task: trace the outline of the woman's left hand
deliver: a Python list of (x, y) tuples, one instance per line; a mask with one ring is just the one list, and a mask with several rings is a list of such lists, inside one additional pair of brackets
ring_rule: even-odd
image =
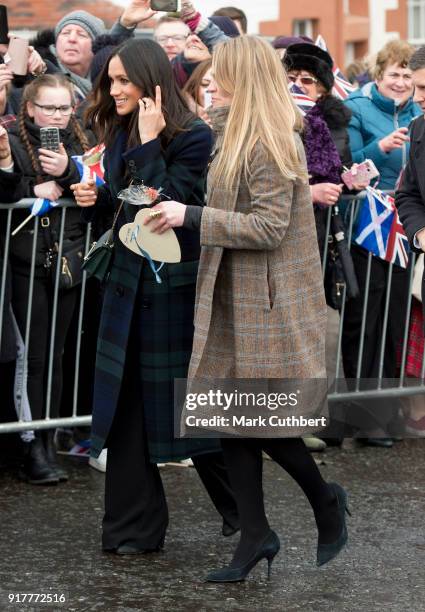
[(44, 173), (52, 176), (60, 177), (64, 174), (68, 166), (68, 156), (62, 143), (59, 144), (59, 152), (52, 151), (47, 149), (39, 148), (39, 160)]
[(162, 111), (161, 94), (161, 90), (160, 86), (156, 86), (155, 91), (155, 101), (146, 97), (139, 100), (139, 112), (138, 125), (139, 133), (142, 144), (144, 144), (152, 140), (156, 139), (166, 126), (166, 123)]
[(144, 225), (151, 224), (151, 231), (157, 233), (162, 234), (167, 230), (174, 227), (180, 227), (183, 225), (186, 209), (186, 205), (175, 201), (168, 201), (156, 205), (150, 209), (150, 215), (145, 218)]

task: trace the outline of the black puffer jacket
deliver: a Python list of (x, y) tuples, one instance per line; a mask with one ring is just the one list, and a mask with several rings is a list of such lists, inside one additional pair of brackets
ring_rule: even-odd
[(349, 167), (352, 165), (352, 158), (349, 140), (348, 127), (351, 117), (351, 112), (347, 106), (339, 99), (332, 95), (321, 97), (316, 103), (321, 109), (323, 117), (331, 133), (332, 138), (337, 149), (343, 165)]
[[(32, 166), (30, 157), (25, 146), (20, 138), (17, 124), (9, 131), (9, 138), (14, 164), (14, 171), (10, 173), (0, 170), (0, 201), (11, 203), (16, 202), (23, 198), (36, 198), (34, 188), (37, 184), (37, 176)], [(34, 231), (34, 222), (31, 221), (10, 240), (10, 252), (12, 268), (19, 267), (22, 272), (26, 272), (31, 261), (31, 253)], [(44, 227), (39, 223), (36, 262), (38, 273), (43, 269), (47, 252), (58, 239), (60, 230), (61, 210), (55, 208), (45, 215), (49, 220), (49, 227)], [(64, 238), (68, 240), (77, 240), (84, 235), (85, 225), (81, 223), (81, 216), (80, 209), (67, 209)], [(69, 187), (72, 183), (80, 182), (79, 171), (71, 159), (65, 172), (61, 177), (53, 177), (49, 175), (42, 175), (42, 182), (54, 180), (64, 189), (63, 196), (68, 198), (73, 197)], [(69, 156), (83, 154), (83, 148), (72, 129), (60, 130), (60, 137)], [(29, 139), (33, 146), (36, 154), (41, 146), (38, 127), (28, 119), (26, 125)], [(29, 214), (29, 209), (14, 211), (12, 219), (12, 230), (18, 226)], [(89, 134), (89, 141), (94, 143), (94, 137)], [(3, 235), (5, 228), (1, 228)]]

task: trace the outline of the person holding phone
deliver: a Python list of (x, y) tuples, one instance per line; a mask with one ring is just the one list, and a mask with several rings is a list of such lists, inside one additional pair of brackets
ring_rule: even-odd
[[(216, 136), (215, 155), (209, 170), (207, 207), (199, 208), (177, 201), (154, 205), (160, 216), (144, 221), (153, 231), (161, 233), (172, 227), (200, 231), (202, 249), (198, 274), (194, 341), (188, 377), (190, 382), (225, 379), (261, 379), (273, 385), (273, 379), (325, 379), (325, 344), (326, 310), (306, 161), (300, 135), (302, 120), (291, 99), (281, 62), (268, 42), (256, 37), (243, 36), (221, 44), (214, 50), (212, 70), (213, 77), (209, 87), (213, 109), (211, 115)], [(318, 528), (317, 564), (323, 565), (339, 554), (347, 540), (345, 516), (347, 494), (340, 485), (325, 483), (298, 430), (281, 437), (247, 438), (243, 435), (223, 438), (222, 443), (231, 484), (236, 496), (241, 526), (241, 536), (230, 565), (207, 575), (207, 582), (234, 582), (243, 580), (260, 560), (267, 559), (269, 568), (280, 547), (279, 537), (270, 527), (264, 508), (262, 480), (262, 450), (266, 453), (296, 480), (311, 504)]]
[[(223, 535), (229, 535), (238, 529), (237, 511), (218, 444), (214, 441), (174, 439), (174, 378), (186, 377), (192, 345), (195, 287), (200, 247), (198, 234), (184, 229), (176, 232), (182, 255), (181, 263), (165, 264), (160, 270), (161, 284), (157, 282), (146, 260), (127, 249), (118, 238), (118, 231), (123, 224), (134, 220), (138, 208), (125, 202), (116, 224), (113, 262), (105, 292), (100, 326), (96, 366), (92, 431), (92, 455), (98, 456), (104, 447), (108, 449), (102, 543), (104, 550), (120, 554), (133, 554), (156, 551), (163, 546), (168, 520), (167, 505), (157, 463), (190, 457), (223, 520)], [(115, 50), (97, 79), (87, 114), (90, 123), (97, 126), (99, 140), (105, 142), (105, 186), (97, 189), (91, 184), (80, 183), (72, 186), (77, 203), (85, 209), (87, 220), (93, 220), (119, 208), (118, 193), (132, 182), (163, 190), (167, 197), (181, 199), (200, 209), (204, 205), (205, 176), (212, 145), (212, 133), (208, 126), (190, 111), (174, 80), (170, 63), (164, 50), (154, 40), (134, 39), (123, 44)]]
[[(3, 202), (15, 202), (23, 198), (39, 198), (57, 201), (61, 196), (70, 197), (72, 193), (69, 188), (80, 176), (70, 155), (80, 155), (90, 147), (88, 137), (74, 117), (74, 98), (72, 86), (65, 76), (58, 74), (42, 76), (25, 87), (17, 120), (9, 132), (0, 126), (0, 186)], [(41, 217), (35, 217), (38, 224), (34, 284), (28, 354), (28, 368), (27, 389), (32, 419), (44, 419), (47, 369), (50, 337), (54, 277), (51, 264), (51, 255), (59, 238), (61, 210), (53, 209)], [(21, 335), (24, 339), (29, 301), (30, 275), (34, 225), (30, 223), (20, 230), (10, 241), (10, 258), (13, 288), (13, 309)], [(24, 476), (32, 484), (53, 484), (67, 479), (67, 474), (57, 463), (52, 430), (35, 433), (35, 439), (25, 444)], [(59, 291), (57, 324), (55, 332), (51, 409), (51, 417), (56, 416), (60, 405), (62, 380), (62, 357), (66, 336), (77, 302), (78, 288)], [(70, 241), (82, 240), (84, 232), (78, 209), (68, 209), (66, 216), (64, 239)], [(45, 127), (56, 128), (59, 132), (61, 142), (57, 152), (41, 148), (40, 129)], [(13, 230), (28, 216), (28, 210), (15, 210), (12, 219)]]
[[(422, 112), (413, 99), (413, 80), (409, 62), (415, 49), (405, 41), (394, 40), (386, 44), (377, 55), (373, 81), (348, 97), (345, 103), (353, 114), (348, 128), (353, 161), (360, 163), (369, 158), (374, 162), (380, 173), (378, 188), (385, 190), (394, 190), (400, 174), (408, 159), (410, 147), (409, 125)], [(394, 265), (389, 282), (390, 263), (374, 255), (371, 260), (371, 268), (362, 359), (360, 366), (360, 376), (363, 380), (362, 385), (370, 385), (367, 379), (377, 379), (379, 374), (382, 331), (387, 316), (387, 321), (382, 374), (384, 379), (395, 379), (398, 374), (397, 359), (398, 347), (402, 340), (405, 326), (410, 270)], [(360, 297), (349, 300), (346, 305), (341, 346), (345, 374), (348, 379), (355, 379), (357, 374), (363, 312), (364, 292), (366, 286), (369, 253), (362, 247), (353, 243), (351, 252), (360, 288)], [(358, 437), (360, 443), (382, 448), (391, 448), (394, 442), (388, 431), (388, 425), (398, 412), (397, 402), (390, 411), (385, 401), (380, 405), (378, 400), (363, 403), (362, 420), (362, 437)], [(386, 309), (387, 287), (391, 281), (388, 313)]]

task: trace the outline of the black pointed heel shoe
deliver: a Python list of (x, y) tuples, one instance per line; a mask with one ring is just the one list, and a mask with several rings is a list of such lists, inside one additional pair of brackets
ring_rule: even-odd
[(280, 542), (278, 536), (274, 531), (270, 531), (268, 535), (249, 561), (244, 565), (238, 568), (226, 567), (212, 572), (207, 575), (206, 580), (208, 582), (239, 582), (244, 580), (252, 569), (263, 559), (267, 559), (268, 565), (268, 570), (267, 575), (269, 580), (271, 573), (271, 566), (274, 559), (280, 549)]
[(340, 516), (342, 524), (341, 532), (337, 539), (333, 542), (328, 544), (318, 544), (317, 551), (317, 566), (321, 566), (327, 563), (337, 556), (347, 543), (348, 537), (346, 522), (346, 513), (351, 516), (351, 513), (347, 505), (348, 496), (345, 490), (339, 485), (335, 483), (330, 483), (330, 486), (334, 489), (336, 496), (338, 507), (338, 512)]

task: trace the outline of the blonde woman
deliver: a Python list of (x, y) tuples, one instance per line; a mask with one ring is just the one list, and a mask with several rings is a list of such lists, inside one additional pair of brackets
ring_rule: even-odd
[[(224, 379), (325, 379), (325, 304), (319, 254), (303, 147), (297, 130), (301, 128), (301, 119), (290, 98), (282, 65), (271, 47), (259, 38), (245, 36), (225, 42), (215, 49), (209, 90), (212, 95), (212, 121), (216, 136), (216, 154), (210, 168), (207, 207), (198, 209), (174, 201), (155, 206), (162, 213), (151, 222), (152, 230), (160, 233), (171, 227), (185, 226), (200, 230), (202, 251), (198, 275), (194, 341), (189, 373), (189, 379), (215, 378)], [(347, 541), (345, 517), (347, 495), (340, 485), (326, 483), (300, 437), (262, 438), (227, 437), (221, 440), (240, 516), (241, 537), (230, 565), (208, 575), (207, 580), (215, 582), (241, 582), (261, 559), (267, 559), (269, 568), (280, 547), (279, 538), (269, 525), (264, 509), (262, 483), (262, 454), (263, 450), (296, 480), (312, 505), (318, 529), (317, 563), (322, 565), (337, 555)]]

